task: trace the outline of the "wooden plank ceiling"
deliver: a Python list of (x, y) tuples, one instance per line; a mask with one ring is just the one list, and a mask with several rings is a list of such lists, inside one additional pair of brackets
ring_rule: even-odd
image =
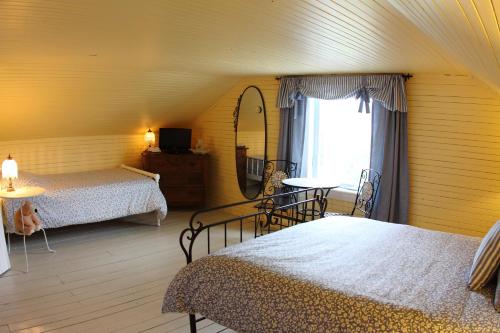
[[(0, 0), (0, 108), (3, 120), (0, 140), (60, 136), (139, 133), (149, 126), (155, 127), (188, 124), (194, 117), (212, 104), (239, 79), (246, 76), (310, 73), (361, 72), (464, 72), (469, 70), (499, 88), (498, 69), (498, 0), (479, 0), (471, 3), (446, 1), (447, 5), (431, 5), (422, 0), (413, 2), (380, 0), (339, 1), (263, 0), (176, 0), (89, 0), (83, 1), (49, 0)], [(472, 33), (459, 35), (455, 26), (468, 25)], [(427, 19), (438, 20), (440, 24), (428, 24)], [(455, 6), (463, 12), (458, 16)]]
[(455, 59), (498, 90), (500, 89), (500, 0), (447, 0), (443, 1), (427, 0), (412, 1), (400, 0), (390, 0), (393, 5), (427, 35), (446, 49), (451, 58)]

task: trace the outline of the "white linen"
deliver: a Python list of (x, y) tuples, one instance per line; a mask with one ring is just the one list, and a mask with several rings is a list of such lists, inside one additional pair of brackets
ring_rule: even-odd
[[(55, 228), (70, 225), (96, 222), (108, 220), (131, 215), (157, 211), (161, 220), (165, 218), (167, 211), (167, 205), (164, 197), (155, 181), (149, 177), (120, 168), (53, 175), (43, 175), (23, 174), (21, 180), (17, 183), (21, 186), (25, 184), (44, 187), (47, 191), (42, 195), (31, 199), (41, 219), (44, 228)], [(14, 232), (13, 216), (15, 211), (20, 205), (22, 200), (17, 199), (3, 200), (4, 210), (7, 216), (6, 232)]]

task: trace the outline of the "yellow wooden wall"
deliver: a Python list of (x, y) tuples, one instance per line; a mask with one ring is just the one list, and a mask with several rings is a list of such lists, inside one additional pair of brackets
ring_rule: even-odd
[(238, 131), (238, 138), (237, 144), (241, 146), (247, 146), (247, 156), (250, 157), (261, 158), (264, 151), (265, 143), (265, 137), (261, 131)]
[[(416, 74), (407, 84), (409, 109), (410, 224), (432, 229), (475, 235), (482, 235), (500, 216), (500, 155), (500, 96), (474, 77), (463, 75), (429, 74)], [(268, 131), (268, 158), (276, 158), (279, 127), (279, 113), (275, 106), (278, 83), (273, 77), (251, 77), (240, 81), (193, 122), (193, 140), (202, 137), (211, 152), (210, 190), (209, 203), (213, 205), (244, 200), (237, 185), (234, 156), (234, 132), (232, 115), (239, 95), (247, 85), (256, 84), (263, 92), (267, 109)], [(19, 163), (20, 169), (43, 174), (80, 171), (111, 167), (124, 163), (140, 167), (140, 153), (145, 147), (142, 135), (116, 135), (65, 137), (29, 140), (0, 141), (0, 160), (10, 152)], [(331, 200), (329, 204), (329, 209), (347, 209), (351, 204)]]
[(27, 140), (0, 141), (0, 160), (2, 160), (10, 153), (17, 162), (20, 170), (43, 174), (74, 172), (116, 167), (123, 163), (136, 167), (140, 166), (140, 155), (145, 146), (143, 135), (105, 135), (99, 136), (64, 137)]
[[(433, 74), (416, 74), (407, 84), (409, 103), (409, 139), (410, 207), (409, 214), (410, 224), (431, 229), (481, 236), (500, 216), (500, 133), (500, 96), (474, 77), (463, 75)], [(268, 115), (269, 158), (275, 158), (279, 128), (279, 116), (275, 105), (278, 83), (273, 77), (258, 77), (242, 80), (224, 95), (210, 108), (200, 115), (193, 124), (193, 138), (202, 137), (211, 151), (211, 169), (210, 204), (214, 205), (244, 200), (237, 185), (234, 156), (234, 132), (232, 115), (239, 95), (248, 84), (256, 85), (263, 91)], [(328, 209), (348, 209), (352, 204), (330, 200)]]
[(279, 114), (275, 106), (279, 82), (272, 77), (256, 77), (242, 80), (234, 86), (211, 107), (200, 115), (193, 124), (193, 141), (196, 142), (197, 138), (202, 138), (210, 152), (210, 187), (208, 200), (210, 205), (217, 205), (245, 200), (239, 189), (236, 176), (235, 159), (235, 135), (233, 123), (233, 114), (238, 98), (247, 85), (258, 85), (264, 97), (267, 115), (268, 143), (268, 159), (276, 158), (279, 129)]
[(409, 103), (408, 125), (409, 129), (410, 223), (414, 225), (434, 229), (481, 236), (500, 216), (500, 95), (478, 80), (470, 76), (462, 75), (415, 75), (407, 84)]

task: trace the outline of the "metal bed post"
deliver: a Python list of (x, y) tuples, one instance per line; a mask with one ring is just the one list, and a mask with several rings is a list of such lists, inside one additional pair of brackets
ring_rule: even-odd
[(195, 314), (189, 314), (190, 330), (191, 333), (196, 333), (197, 331), (196, 323), (196, 321), (197, 323)]
[[(287, 226), (293, 226), (302, 223), (307, 222), (306, 214), (299, 214), (299, 207), (307, 208), (309, 204), (313, 205), (313, 209), (317, 204), (319, 214), (313, 214), (310, 219), (313, 220), (317, 217), (323, 217), (326, 206), (326, 200), (323, 189), (315, 188), (310, 188), (291, 192), (278, 194), (263, 198), (250, 200), (197, 211), (191, 216), (188, 227), (182, 231), (179, 237), (180, 246), (185, 255), (187, 264), (190, 264), (193, 260), (193, 246), (196, 239), (205, 229), (207, 233), (207, 251), (209, 255), (211, 251), (210, 229), (214, 228), (218, 226), (223, 226), (223, 246), (228, 247), (228, 224), (233, 223), (239, 227), (239, 243), (243, 242), (243, 221), (247, 219), (254, 222), (254, 238), (262, 236), (265, 232), (270, 233), (273, 220), (280, 221), (284, 219), (288, 221)], [(232, 217), (224, 220), (204, 225), (199, 216), (205, 214), (226, 209), (231, 207), (248, 205), (259, 201), (265, 209), (244, 215)], [(205, 319), (203, 316), (197, 319), (195, 313), (189, 313), (190, 333), (197, 333), (197, 323)], [(311, 196), (301, 200), (300, 195), (309, 191), (313, 192)], [(293, 200), (280, 200), (291, 196)], [(260, 230), (260, 236), (257, 230), (257, 223)], [(284, 225), (280, 222), (280, 230)], [(283, 202), (288, 202), (284, 204), (279, 204)]]

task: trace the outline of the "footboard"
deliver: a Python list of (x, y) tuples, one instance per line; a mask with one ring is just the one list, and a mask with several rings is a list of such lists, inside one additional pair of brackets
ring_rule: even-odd
[[(225, 247), (229, 245), (228, 237), (231, 232), (233, 244), (236, 236), (236, 243), (244, 241), (244, 235), (256, 238), (268, 233), (323, 217), (325, 212), (327, 203), (324, 190), (318, 188), (312, 188), (284, 193), (252, 200), (244, 201), (198, 211), (191, 216), (188, 227), (181, 232), (179, 241), (182, 250), (185, 255), (187, 264), (193, 262), (193, 249), (197, 240), (203, 239), (206, 247), (206, 254), (210, 254), (216, 246)], [(226, 214), (228, 218), (209, 220), (208, 216), (229, 210), (236, 211), (239, 207), (250, 212), (237, 216)], [(191, 332), (196, 332), (196, 323), (206, 318), (203, 317), (196, 319), (195, 314), (189, 314)], [(218, 230), (221, 234), (216, 234)]]
[[(180, 245), (185, 255), (188, 265), (193, 259), (193, 246), (198, 237), (204, 232), (206, 232), (207, 250), (207, 254), (212, 253), (211, 240), (211, 231), (217, 227), (223, 227), (223, 239), (224, 247), (228, 246), (228, 228), (235, 225), (239, 232), (239, 242), (243, 241), (244, 224), (248, 225), (249, 221), (253, 226), (253, 237), (258, 237), (282, 228), (291, 226), (319, 218), (324, 217), (327, 202), (324, 194), (324, 190), (319, 188), (311, 188), (279, 194), (258, 199), (250, 200), (197, 211), (191, 217), (188, 228), (184, 229), (180, 235)], [(204, 216), (215, 212), (238, 208), (239, 207), (249, 207), (254, 208), (254, 211), (244, 215), (228, 217), (227, 219), (208, 223), (203, 222)], [(316, 212), (316, 214), (310, 214), (311, 211)]]
[(139, 169), (122, 164), (121, 163), (120, 167), (127, 170), (152, 178), (159, 185), (160, 175), (158, 174), (151, 173), (141, 169)]
[[(160, 174), (151, 173), (141, 169), (139, 169), (122, 164), (121, 163), (121, 168), (140, 174), (153, 179), (159, 187)], [(161, 226), (161, 219), (160, 214), (161, 213), (157, 212), (156, 217), (156, 222), (157, 226)]]

